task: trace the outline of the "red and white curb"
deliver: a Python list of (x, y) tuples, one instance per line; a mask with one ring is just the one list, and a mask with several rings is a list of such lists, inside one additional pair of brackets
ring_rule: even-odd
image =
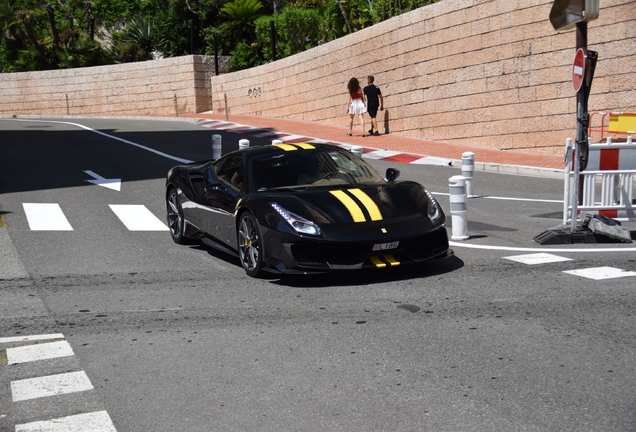
[[(299, 135), (290, 134), (269, 129), (252, 127), (247, 125), (217, 120), (198, 120), (195, 124), (199, 126), (206, 127), (215, 130), (239, 133), (246, 135), (250, 135), (256, 138), (268, 138), (280, 140), (286, 143), (297, 143), (301, 142), (312, 143), (325, 143), (335, 145), (350, 150), (354, 145), (320, 139)], [(388, 150), (381, 150), (363, 147), (362, 150), (362, 157), (367, 159), (378, 160), (400, 163), (427, 165), (448, 166), (453, 166), (453, 161), (450, 159), (428, 156), (417, 155)]]

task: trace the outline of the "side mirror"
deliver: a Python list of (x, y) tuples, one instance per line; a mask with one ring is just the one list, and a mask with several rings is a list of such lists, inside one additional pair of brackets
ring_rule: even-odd
[(400, 174), (400, 171), (396, 169), (392, 168), (388, 168), (386, 171), (386, 177), (387, 181), (392, 182), (396, 181), (398, 178)]

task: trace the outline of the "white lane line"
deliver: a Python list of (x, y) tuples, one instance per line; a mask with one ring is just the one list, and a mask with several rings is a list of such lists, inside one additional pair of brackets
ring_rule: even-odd
[(504, 257), (502, 258), (514, 261), (529, 265), (543, 264), (550, 263), (568, 261), (572, 260), (572, 259), (551, 254), (547, 253), (538, 253), (534, 254), (530, 254), (513, 256)]
[(6, 349), (7, 361), (9, 365), (56, 358), (62, 357), (73, 356), (74, 353), (70, 345), (67, 341), (58, 341), (56, 342), (45, 343)]
[(23, 203), (23, 207), (27, 218), (30, 229), (34, 231), (72, 231), (73, 229), (58, 204), (44, 203)]
[(81, 414), (60, 418), (17, 425), (15, 427), (15, 432), (117, 432), (111, 419), (106, 411), (98, 411), (96, 412)]
[(111, 209), (130, 231), (168, 231), (168, 227), (143, 205), (108, 205)]
[(0, 338), (0, 344), (12, 343), (17, 342), (24, 342), (45, 340), (54, 339), (64, 339), (64, 335), (60, 333), (55, 334), (33, 335), (24, 336), (20, 336)]
[(593, 268), (563, 271), (565, 273), (570, 274), (587, 278), (595, 280), (601, 280), (632, 276), (636, 276), (636, 272), (622, 270), (617, 268), (609, 267), (597, 267)]
[(73, 372), (47, 376), (27, 379), (11, 382), (12, 397), (14, 402), (73, 393), (90, 390), (94, 389), (88, 377), (84, 371), (77, 372)]
[[(490, 245), (478, 245), (452, 241), (449, 241), (449, 245), (455, 247), (486, 250), (508, 251), (531, 252), (545, 252), (549, 248), (533, 248), (513, 247)], [(636, 252), (636, 248), (595, 248), (579, 249), (566, 248), (562, 249), (551, 249), (552, 251), (561, 252), (585, 253), (594, 252)]]

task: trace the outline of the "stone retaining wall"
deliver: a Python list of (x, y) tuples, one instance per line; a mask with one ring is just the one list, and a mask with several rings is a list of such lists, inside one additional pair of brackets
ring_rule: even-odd
[(214, 58), (209, 56), (185, 56), (180, 57), (115, 65), (48, 71), (0, 74), (0, 113), (9, 114), (98, 115), (175, 115), (177, 111), (181, 113), (193, 113), (211, 110), (211, 93), (210, 80), (214, 73)]
[[(444, 0), (394, 18), (306, 52), (255, 68), (212, 78), (213, 105), (219, 113), (223, 111), (223, 96), (227, 95), (229, 114), (290, 118), (348, 126), (346, 84), (353, 75), (366, 84), (366, 75), (373, 74), (385, 97), (386, 111), (378, 115), (381, 131), (419, 138), (502, 149), (521, 149), (536, 152), (562, 154), (566, 137), (574, 137), (576, 128), (576, 97), (572, 84), (572, 68), (576, 43), (575, 30), (555, 32), (548, 19), (553, 0)], [(588, 49), (599, 51), (599, 57), (588, 110), (636, 111), (636, 8), (632, 0), (602, 0), (598, 19), (588, 24)]]

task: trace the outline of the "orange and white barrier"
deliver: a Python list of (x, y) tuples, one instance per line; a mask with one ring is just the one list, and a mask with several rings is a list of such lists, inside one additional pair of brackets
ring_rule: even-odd
[[(629, 137), (626, 143), (613, 144), (611, 138), (608, 138), (606, 143), (590, 144), (589, 149), (588, 163), (586, 169), (579, 173), (583, 179), (581, 199), (576, 206), (577, 214), (584, 212), (607, 217), (621, 221), (636, 221), (636, 208), (634, 204), (634, 175), (636, 171), (636, 146)], [(574, 163), (576, 149), (569, 148), (566, 159), (563, 224), (566, 224), (568, 220), (572, 221), (572, 204), (577, 197), (573, 196), (577, 189), (573, 184), (575, 180)]]

